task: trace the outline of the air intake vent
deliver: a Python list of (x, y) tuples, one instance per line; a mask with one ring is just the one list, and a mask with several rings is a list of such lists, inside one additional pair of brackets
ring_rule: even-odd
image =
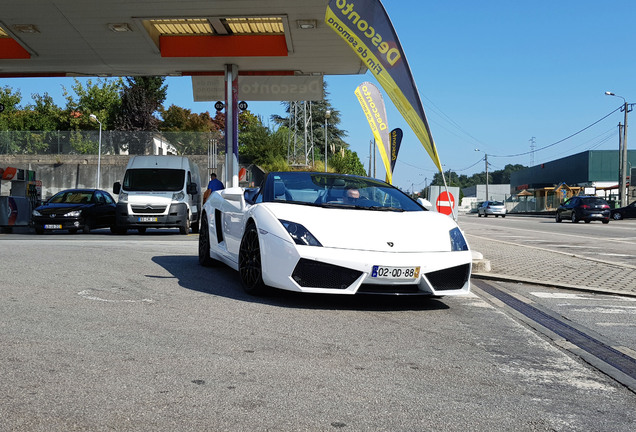
[(428, 273), (425, 275), (434, 289), (439, 291), (450, 290), (457, 290), (462, 288), (469, 278), (470, 265), (468, 264)]
[(340, 289), (346, 289), (360, 277), (362, 272), (329, 264), (304, 259), (300, 259), (291, 277), (302, 287)]

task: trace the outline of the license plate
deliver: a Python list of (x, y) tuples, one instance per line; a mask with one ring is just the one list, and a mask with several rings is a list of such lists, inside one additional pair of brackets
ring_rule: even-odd
[(419, 278), (420, 267), (402, 267), (384, 266), (374, 265), (372, 271), (371, 276), (375, 278), (384, 279), (401, 279), (410, 280)]
[(56, 224), (45, 224), (44, 227), (46, 229), (62, 229), (62, 225)]
[(157, 217), (139, 217), (138, 220), (138, 222), (156, 222), (158, 221)]

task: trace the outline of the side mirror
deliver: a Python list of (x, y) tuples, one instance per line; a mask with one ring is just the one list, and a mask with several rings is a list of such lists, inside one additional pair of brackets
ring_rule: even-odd
[(245, 189), (244, 194), (245, 201), (249, 203), (249, 204), (253, 204), (255, 203), (255, 199), (258, 194), (260, 190), (260, 188), (247, 188), (249, 189)]
[(113, 185), (113, 193), (115, 194), (119, 194), (121, 191), (121, 183), (119, 182), (115, 182)]
[(189, 183), (187, 187), (187, 193), (190, 195), (196, 195), (198, 192), (198, 185), (195, 183)]

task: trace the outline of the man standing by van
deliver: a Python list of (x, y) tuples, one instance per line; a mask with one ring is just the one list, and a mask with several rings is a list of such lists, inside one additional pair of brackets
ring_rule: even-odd
[(213, 192), (217, 190), (221, 190), (224, 189), (224, 185), (221, 181), (217, 179), (216, 173), (211, 173), (210, 176), (210, 180), (208, 184), (207, 189), (205, 193), (203, 199), (204, 204), (205, 202), (211, 194)]

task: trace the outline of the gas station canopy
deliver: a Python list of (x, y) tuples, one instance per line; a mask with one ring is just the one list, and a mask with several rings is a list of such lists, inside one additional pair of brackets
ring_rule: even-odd
[(3, 0), (0, 10), (0, 77), (119, 76), (151, 75), (172, 76), (223, 75), (227, 64), (237, 65), (240, 75), (277, 75), (314, 76), (365, 73), (367, 69), (356, 55), (324, 21), (328, 0), (56, 0)]

